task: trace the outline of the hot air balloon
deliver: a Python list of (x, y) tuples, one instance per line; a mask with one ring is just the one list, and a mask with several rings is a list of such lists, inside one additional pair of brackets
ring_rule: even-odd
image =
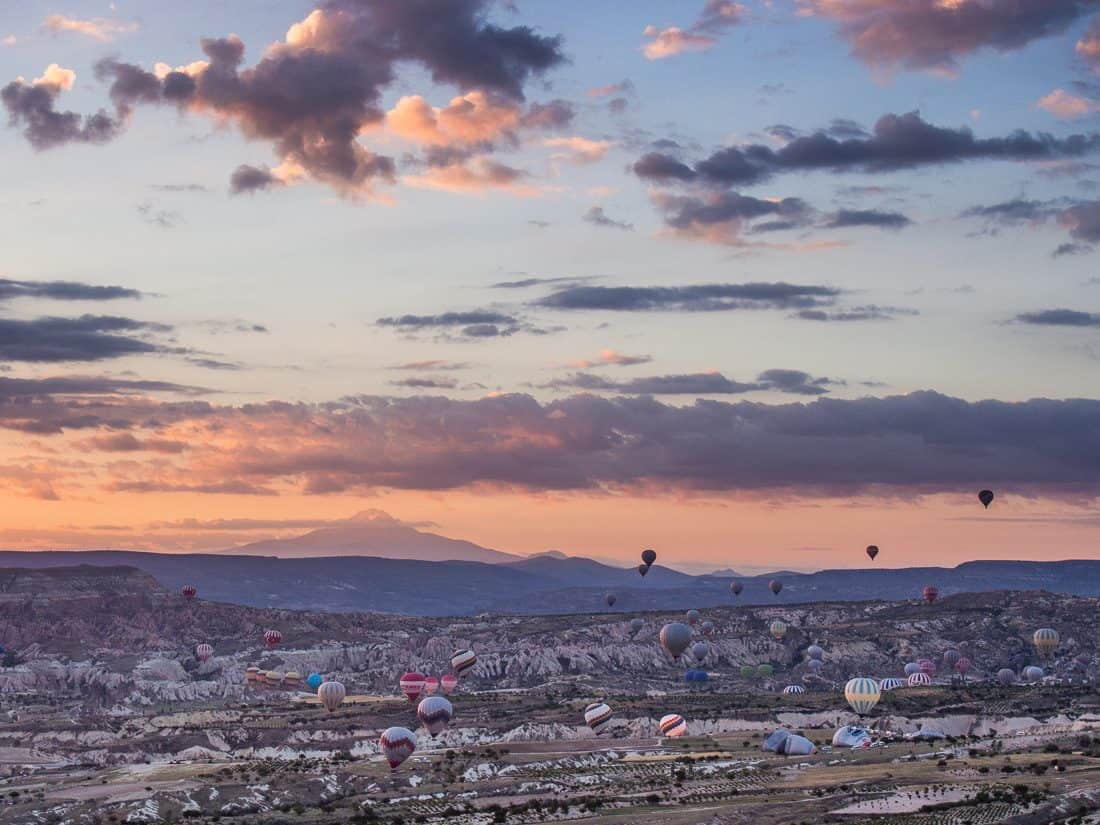
[(687, 611), (686, 616), (689, 625), (694, 626), (700, 621), (701, 615), (699, 611), (695, 609), (691, 609)]
[(685, 681), (691, 683), (700, 683), (707, 682), (709, 677), (707, 672), (704, 670), (697, 670), (693, 669), (685, 672)]
[[(317, 695), (322, 704), (330, 713), (335, 711), (339, 707), (346, 697), (346, 690), (344, 685), (338, 681), (321, 682), (317, 688)], [(311, 674), (311, 680), (313, 675), (318, 674)]]
[(475, 653), (470, 649), (458, 651), (454, 653), (451, 660), (451, 664), (456, 676), (461, 678), (474, 668), (477, 660)]
[(250, 666), (245, 670), (246, 683), (249, 684), (254, 685), (259, 682), (260, 669), (255, 666)]
[(783, 622), (779, 620), (774, 620), (769, 627), (769, 633), (775, 640), (780, 641), (784, 638), (787, 630), (787, 625)]
[(808, 668), (816, 674), (823, 668), (824, 664), (821, 659), (809, 659), (806, 664)]
[(278, 687), (282, 685), (284, 677), (283, 672), (270, 670), (265, 673), (265, 684), (270, 687)]
[(762, 750), (770, 752), (778, 752), (783, 743), (791, 734), (787, 731), (783, 729), (777, 729), (767, 736), (762, 744)]
[(938, 597), (939, 593), (937, 588), (933, 586), (927, 586), (923, 588), (922, 595), (924, 600), (929, 604), (934, 603)]
[(867, 729), (857, 726), (844, 726), (837, 730), (832, 740), (833, 747), (862, 748), (870, 747), (872, 740), (871, 735)]
[(873, 679), (865, 677), (858, 677), (850, 680), (845, 687), (845, 697), (849, 704), (856, 713), (862, 716), (870, 712), (880, 699), (881, 691), (879, 684)]
[(585, 708), (584, 715), (585, 721), (597, 736), (603, 733), (607, 728), (614, 714), (611, 708), (605, 703), (600, 702), (590, 704)]
[(971, 659), (962, 656), (955, 664), (954, 668), (964, 679), (971, 666)]
[(649, 571), (650, 567), (644, 564), (639, 564), (637, 569), (639, 574), (644, 578)]
[(743, 665), (740, 669), (740, 674), (742, 678), (746, 679), (750, 679), (756, 676), (756, 668), (750, 665)]
[(314, 672), (309, 674), (306, 681), (308, 686), (316, 691), (320, 687), (323, 682), (323, 677), (318, 673)]
[(425, 689), (425, 676), (419, 672), (411, 671), (402, 675), (399, 682), (400, 689), (410, 703), (416, 703)]
[(1040, 680), (1044, 677), (1044, 671), (1041, 667), (1032, 665), (1025, 668), (1022, 675), (1026, 681), (1032, 682), (1036, 682)]
[(180, 591), (183, 598), (189, 601), (194, 599), (197, 594), (197, 589), (194, 585), (188, 584), (182, 587)]
[(769, 583), (769, 588), (773, 594), (777, 595), (782, 591), (783, 585), (780, 581), (776, 580), (771, 580)]
[(699, 641), (692, 645), (691, 651), (694, 658), (698, 661), (702, 661), (706, 656), (709, 650), (708, 646), (704, 641)]
[(416, 737), (414, 733), (403, 727), (390, 727), (383, 732), (379, 740), (380, 750), (389, 763), (391, 769), (395, 769), (416, 751)]
[(715, 623), (709, 619), (701, 623), (700, 628), (701, 633), (705, 636), (711, 636), (715, 631)]
[(608, 607), (612, 607), (617, 601), (617, 596), (613, 593), (607, 593), (605, 596), (605, 601)]
[(777, 753), (790, 756), (799, 755), (810, 755), (816, 752), (816, 748), (810, 740), (800, 735), (792, 734), (785, 737), (778, 747)]
[(687, 648), (691, 641), (692, 633), (690, 627), (682, 623), (675, 622), (664, 625), (661, 629), (659, 635), (660, 642), (666, 651), (671, 655), (674, 660), (678, 660), (680, 656)]
[(985, 508), (988, 508), (994, 499), (994, 494), (992, 490), (984, 489), (978, 493), (978, 498)]
[(685, 719), (678, 714), (669, 714), (662, 717), (659, 722), (659, 728), (661, 735), (668, 737), (682, 737), (686, 731), (687, 724)]
[(288, 689), (296, 689), (299, 687), (301, 678), (299, 673), (296, 671), (288, 671), (283, 678), (283, 685)]
[(738, 581), (732, 581), (729, 587), (731, 591), (735, 596), (739, 596), (743, 590), (743, 585)]
[(209, 660), (213, 654), (214, 650), (212, 646), (206, 643), (201, 643), (195, 649), (196, 656), (201, 662), (205, 662)]
[(917, 687), (930, 686), (932, 683), (932, 679), (930, 675), (923, 671), (912, 674), (908, 677), (907, 684), (911, 687)]
[(870, 559), (873, 561), (879, 553), (879, 549), (877, 545), (870, 545), (866, 547), (866, 552)]
[(774, 675), (774, 669), (772, 665), (767, 663), (757, 666), (757, 671), (758, 675), (768, 678)]
[(420, 702), (417, 709), (417, 717), (433, 738), (446, 728), (453, 716), (453, 706), (449, 700), (441, 696), (429, 696)]
[(920, 667), (921, 672), (927, 674), (930, 678), (934, 678), (936, 671), (935, 663), (928, 659), (919, 659), (917, 663)]
[(997, 680), (1004, 685), (1010, 685), (1015, 682), (1016, 676), (1014, 671), (1008, 668), (1001, 668), (997, 674)]
[(642, 629), (645, 625), (645, 620), (639, 617), (636, 617), (631, 620), (630, 625), (632, 631), (636, 633)]
[(890, 691), (898, 688), (906, 684), (901, 679), (894, 677), (889, 677), (880, 681), (880, 691)]
[(641, 556), (642, 561), (647, 567), (651, 566), (656, 562), (657, 555), (653, 549), (646, 549), (642, 551)]
[(805, 693), (805, 688), (800, 685), (789, 685), (783, 688), (782, 694), (787, 695), (796, 695)]
[(1060, 637), (1057, 631), (1051, 628), (1040, 628), (1033, 633), (1033, 644), (1040, 657), (1045, 658), (1049, 656), (1058, 646), (1060, 642)]
[(455, 689), (458, 682), (458, 678), (451, 674), (445, 674), (440, 679), (440, 684), (441, 688), (445, 694), (450, 695)]
[(439, 679), (434, 676), (426, 676), (424, 683), (424, 692), (429, 696), (433, 695), (438, 691), (439, 685)]
[(272, 629), (264, 631), (264, 641), (269, 648), (275, 648), (282, 640), (282, 635), (280, 631)]
[(818, 660), (822, 660), (825, 650), (815, 643), (809, 646), (806, 651), (807, 656), (811, 659)]
[(950, 648), (944, 651), (942, 658), (944, 665), (948, 668), (953, 668), (957, 663), (961, 657), (960, 652), (956, 649)]
[(913, 674), (921, 671), (921, 665), (915, 662), (908, 662), (904, 667), (904, 672), (907, 677)]

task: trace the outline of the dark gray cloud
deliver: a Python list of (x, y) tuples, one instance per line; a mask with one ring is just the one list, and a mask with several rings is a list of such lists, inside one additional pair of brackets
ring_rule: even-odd
[(855, 227), (872, 227), (888, 229), (900, 229), (909, 226), (912, 222), (908, 217), (901, 213), (878, 210), (854, 210), (842, 209), (830, 215), (824, 227), (829, 229)]
[(269, 168), (242, 164), (235, 169), (230, 178), (229, 190), (231, 194), (241, 194), (267, 190), (285, 185), (283, 181), (276, 177)]
[(891, 320), (904, 316), (913, 316), (919, 314), (917, 310), (900, 307), (876, 305), (865, 305), (831, 311), (816, 309), (804, 309), (795, 313), (793, 317), (803, 320), (826, 322), (853, 322)]
[(1100, 201), (1094, 200), (1087, 201), (1063, 198), (1047, 201), (1020, 199), (995, 204), (975, 206), (963, 212), (962, 217), (976, 217), (986, 220), (987, 227), (984, 234), (996, 234), (997, 225), (1043, 224), (1049, 222), (1057, 223), (1070, 236), (1070, 242), (1059, 245), (1053, 252), (1054, 257), (1091, 251), (1093, 243), (1100, 242)]
[(472, 364), (465, 362), (458, 362), (441, 359), (429, 359), (392, 365), (387, 369), (403, 371), (424, 371), (431, 370), (452, 371), (468, 369)]
[(1058, 308), (1018, 314), (1015, 318), (1016, 322), (1033, 325), (1079, 327), (1100, 327), (1100, 314), (1062, 308)]
[(648, 311), (723, 311), (753, 309), (785, 309), (813, 307), (832, 304), (840, 294), (840, 290), (822, 285), (803, 285), (780, 282), (752, 282), (741, 284), (702, 284), (683, 286), (647, 286), (643, 287), (575, 286), (559, 290), (534, 302), (538, 306), (555, 309), (641, 312)]
[(809, 225), (815, 214), (813, 208), (800, 198), (766, 199), (743, 195), (732, 190), (703, 196), (691, 195), (680, 196), (660, 193), (652, 199), (662, 213), (665, 224), (679, 234), (734, 245), (742, 244), (741, 236), (743, 232), (780, 231)]
[(412, 389), (455, 389), (458, 385), (458, 381), (452, 378), (440, 377), (416, 376), (388, 382), (394, 386)]
[(591, 206), (582, 217), (583, 221), (602, 227), (630, 231), (634, 228), (632, 223), (617, 221), (607, 216), (601, 206)]
[(592, 276), (562, 276), (546, 278), (533, 277), (510, 281), (504, 281), (491, 284), (489, 288), (496, 289), (518, 289), (551, 284), (578, 284), (594, 280)]
[(506, 337), (521, 331), (536, 332), (544, 332), (531, 326), (518, 317), (510, 314), (492, 310), (472, 310), (447, 312), (435, 315), (408, 315), (379, 318), (375, 323), (380, 326), (397, 328), (405, 332), (412, 333), (428, 330), (440, 331), (446, 334), (457, 334), (466, 338), (487, 338)]
[[(423, 68), (435, 83), (523, 100), (526, 82), (565, 62), (560, 38), (541, 35), (527, 26), (501, 27), (489, 21), (490, 0), (327, 0), (310, 27), (299, 27), (294, 42), (274, 44), (252, 67), (244, 68), (244, 43), (234, 36), (201, 40), (207, 66), (158, 77), (136, 65), (109, 58), (97, 64), (97, 77), (110, 82), (109, 93), (119, 115), (115, 119), (103, 112), (88, 118), (53, 110), (59, 88), (13, 83), (4, 89), (3, 100), (13, 120), (24, 126), (28, 139), (41, 149), (71, 141), (103, 142), (117, 135), (120, 122), (138, 105), (173, 104), (236, 124), (247, 138), (269, 142), (278, 157), (346, 194), (369, 194), (374, 184), (395, 182), (394, 159), (370, 152), (357, 140), (362, 130), (383, 120), (382, 92), (394, 83), (398, 64), (412, 62)], [(540, 125), (564, 125), (570, 118), (568, 103), (557, 101), (533, 107), (527, 115)]]
[(20, 298), (28, 298), (73, 301), (103, 301), (125, 299), (140, 299), (143, 293), (134, 289), (112, 285), (94, 285), (81, 282), (63, 281), (37, 281), (15, 280), (0, 278), (0, 302)]
[(811, 135), (797, 137), (778, 149), (762, 144), (724, 147), (690, 167), (674, 156), (658, 152), (647, 153), (634, 164), (633, 171), (638, 177), (656, 182), (693, 181), (716, 187), (742, 186), (756, 184), (783, 173), (812, 170), (886, 172), (972, 160), (1047, 160), (1080, 157), (1100, 150), (1100, 133), (1076, 134), (1064, 138), (1018, 130), (1004, 137), (976, 138), (969, 128), (944, 128), (925, 122), (916, 111), (904, 114), (886, 114), (877, 121), (870, 136), (839, 139), (823, 129)]
[(162, 209), (155, 203), (147, 201), (137, 205), (136, 210), (143, 220), (147, 223), (160, 228), (169, 229), (174, 228), (184, 220), (177, 211)]
[(84, 315), (76, 318), (45, 317), (29, 320), (0, 318), (0, 360), (31, 362), (99, 361), (129, 355), (175, 351), (139, 336), (170, 331), (171, 327), (117, 316)]
[(142, 393), (198, 394), (210, 392), (203, 388), (162, 381), (137, 379), (124, 379), (106, 376), (63, 376), (31, 379), (0, 376), (0, 400), (43, 398), (51, 396), (71, 396), (92, 395), (115, 396)]
[(206, 192), (209, 191), (205, 185), (192, 183), (190, 184), (151, 184), (150, 188), (156, 191), (175, 193), (181, 193), (185, 192), (192, 193)]
[(572, 104), (564, 100), (557, 99), (544, 103), (532, 103), (521, 119), (521, 125), (527, 128), (545, 130), (561, 129), (571, 125), (575, 117), (575, 110)]
[[(887, 70), (900, 68), (955, 73), (961, 59), (984, 48), (1006, 53), (1017, 50), (1038, 39), (1060, 34), (1097, 5), (1096, 0), (989, 0), (955, 3), (938, 0), (882, 0), (840, 3), (829, 0), (801, 0), (802, 8), (815, 16), (838, 21), (841, 36), (849, 43), (856, 58), (872, 66)], [(1079, 46), (1078, 51), (1088, 59), (1090, 51)]]
[(570, 389), (594, 392), (610, 392), (632, 395), (727, 395), (763, 391), (772, 391), (805, 395), (821, 395), (829, 392), (831, 387), (844, 383), (823, 377), (816, 378), (802, 371), (781, 369), (771, 369), (760, 374), (754, 382), (739, 382), (714, 371), (698, 373), (664, 375), (615, 380), (587, 372), (578, 372), (546, 383), (541, 387), (549, 389)]

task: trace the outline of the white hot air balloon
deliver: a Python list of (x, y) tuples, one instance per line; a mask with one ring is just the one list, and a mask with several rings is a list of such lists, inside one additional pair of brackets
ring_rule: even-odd
[(323, 705), (330, 713), (335, 711), (342, 703), (346, 696), (346, 690), (344, 685), (338, 681), (325, 681), (317, 688), (317, 695)]
[(433, 737), (445, 730), (453, 716), (453, 706), (449, 700), (441, 696), (429, 696), (421, 701), (418, 706), (417, 715), (423, 725)]
[(687, 724), (685, 719), (680, 714), (669, 714), (662, 717), (659, 723), (659, 729), (662, 735), (668, 737), (682, 737), (686, 731)]
[(214, 651), (212, 646), (206, 643), (202, 643), (197, 646), (195, 650), (196, 657), (202, 662), (208, 661), (212, 656)]
[(597, 736), (606, 731), (614, 714), (610, 706), (602, 702), (589, 704), (585, 709), (584, 714), (585, 721)]
[(417, 743), (415, 733), (403, 727), (390, 727), (383, 732), (379, 741), (380, 749), (390, 765), (391, 769), (395, 769), (399, 766), (415, 752)]

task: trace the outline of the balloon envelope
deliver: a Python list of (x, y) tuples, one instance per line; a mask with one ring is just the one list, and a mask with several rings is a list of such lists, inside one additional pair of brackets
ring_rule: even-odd
[(737, 581), (733, 581), (730, 585), (730, 590), (735, 596), (739, 596), (743, 590), (743, 585)]
[(822, 660), (824, 651), (818, 644), (813, 644), (808, 647), (806, 652), (810, 659)]
[(868, 747), (872, 744), (872, 739), (868, 730), (862, 727), (856, 726), (845, 726), (838, 729), (834, 735), (832, 741), (833, 747), (862, 748)]
[(647, 567), (653, 565), (656, 560), (657, 556), (654, 550), (650, 549), (643, 550), (641, 555), (642, 561)]
[(933, 586), (927, 586), (923, 588), (922, 595), (923, 598), (927, 603), (932, 604), (938, 597), (939, 593), (937, 588)]
[(455, 689), (458, 682), (458, 678), (451, 674), (445, 674), (440, 679), (440, 685), (444, 693), (450, 695)]
[(997, 680), (1004, 685), (1009, 685), (1015, 682), (1016, 676), (1014, 671), (1008, 668), (1003, 668), (997, 672)]
[(772, 665), (767, 663), (757, 666), (757, 673), (762, 676), (769, 678), (774, 674), (774, 669)]
[(400, 727), (390, 727), (384, 731), (379, 740), (380, 749), (390, 765), (391, 769), (395, 769), (416, 751), (416, 737), (414, 733), (406, 728)]
[(882, 680), (880, 683), (880, 691), (890, 691), (899, 688), (905, 684), (904, 680), (894, 677), (890, 677)]
[(208, 644), (204, 643), (198, 645), (195, 650), (197, 658), (201, 661), (205, 662), (210, 659), (213, 654), (213, 647)]
[(188, 584), (182, 587), (180, 592), (183, 597), (188, 600), (191, 600), (195, 598), (197, 594), (197, 589), (194, 585)]
[(777, 749), (777, 753), (790, 756), (799, 755), (810, 755), (816, 752), (816, 748), (810, 740), (802, 736), (795, 734), (791, 734), (782, 741)]
[(611, 720), (614, 714), (610, 706), (602, 702), (597, 702), (587, 706), (584, 713), (584, 718), (589, 727), (598, 735), (606, 731)]
[(453, 707), (450, 701), (442, 696), (428, 696), (419, 703), (417, 710), (417, 715), (420, 721), (433, 737), (437, 735), (445, 729), (453, 717)]
[(1041, 680), (1044, 676), (1044, 672), (1043, 668), (1036, 666), (1029, 666), (1024, 669), (1023, 674), (1024, 677), (1027, 681), (1034, 682)]
[(691, 651), (693, 656), (696, 660), (701, 661), (706, 657), (709, 650), (708, 646), (705, 642), (699, 641), (692, 645)]
[(870, 545), (866, 548), (866, 552), (870, 559), (874, 560), (879, 553), (879, 548), (875, 545)]
[(630, 626), (632, 631), (636, 632), (642, 629), (645, 625), (645, 620), (639, 617), (631, 619)]
[(424, 683), (424, 691), (428, 696), (433, 695), (439, 690), (439, 679), (434, 676), (426, 676)]
[(978, 498), (985, 508), (988, 508), (994, 499), (994, 491), (987, 489), (983, 489), (978, 494)]
[(776, 580), (769, 581), (769, 588), (773, 594), (777, 595), (782, 591), (783, 585), (780, 581)]
[(616, 594), (612, 593), (607, 593), (605, 596), (605, 602), (609, 607), (613, 606), (617, 602), (617, 598)]
[(1050, 655), (1058, 646), (1060, 642), (1060, 635), (1054, 628), (1040, 628), (1033, 633), (1033, 643), (1040, 656), (1045, 657)]
[(324, 707), (330, 712), (335, 711), (345, 699), (346, 695), (346, 690), (344, 685), (337, 681), (328, 681), (320, 684), (317, 689), (317, 695)]
[(686, 731), (686, 720), (678, 714), (669, 714), (662, 717), (659, 723), (659, 729), (662, 735), (668, 737), (678, 737), (683, 736)]
[(949, 668), (953, 668), (961, 658), (961, 655), (959, 651), (953, 648), (950, 648), (944, 652), (942, 658), (945, 666)]
[(475, 653), (471, 650), (468, 649), (455, 652), (452, 657), (451, 664), (456, 676), (461, 677), (467, 674), (475, 666), (477, 659)]
[(801, 694), (805, 693), (805, 688), (800, 685), (789, 685), (783, 688), (782, 694), (787, 695), (794, 695)]
[(769, 632), (772, 637), (778, 641), (781, 641), (785, 636), (787, 629), (787, 625), (783, 622), (779, 620), (774, 620), (769, 627)]
[(763, 750), (771, 752), (778, 752), (783, 743), (791, 734), (787, 731), (783, 729), (777, 729), (766, 737), (762, 745)]
[(910, 687), (915, 687), (930, 686), (932, 683), (932, 678), (928, 673), (921, 671), (908, 676), (907, 683)]
[(307, 678), (307, 683), (312, 689), (316, 690), (324, 682), (322, 677), (319, 673), (313, 672)]
[(659, 636), (661, 644), (674, 660), (679, 658), (691, 642), (692, 632), (689, 626), (679, 622), (667, 623), (662, 627)]
[(705, 636), (709, 636), (713, 634), (715, 630), (715, 626), (714, 622), (710, 620), (702, 621), (700, 628), (701, 633)]
[(695, 609), (687, 610), (686, 617), (689, 624), (693, 626), (699, 622), (701, 615), (699, 611)]
[(271, 629), (265, 631), (264, 636), (264, 640), (268, 647), (275, 647), (282, 641), (282, 635), (280, 631)]
[(881, 694), (879, 683), (873, 679), (865, 677), (857, 677), (850, 680), (845, 687), (845, 697), (849, 704), (856, 713), (863, 715), (870, 712), (879, 701)]
[(644, 564), (639, 564), (637, 569), (639, 574), (644, 578), (649, 571), (650, 567)]
[(921, 665), (915, 662), (908, 662), (904, 667), (904, 672), (907, 677), (913, 674), (921, 671)]
[(399, 682), (400, 689), (410, 703), (414, 703), (419, 699), (425, 688), (425, 676), (419, 672), (411, 671), (402, 675)]

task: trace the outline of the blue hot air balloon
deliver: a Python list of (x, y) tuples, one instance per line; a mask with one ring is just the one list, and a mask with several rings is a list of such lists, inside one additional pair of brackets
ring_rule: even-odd
[(306, 681), (309, 687), (315, 690), (323, 683), (323, 677), (318, 673), (314, 672), (309, 674)]

